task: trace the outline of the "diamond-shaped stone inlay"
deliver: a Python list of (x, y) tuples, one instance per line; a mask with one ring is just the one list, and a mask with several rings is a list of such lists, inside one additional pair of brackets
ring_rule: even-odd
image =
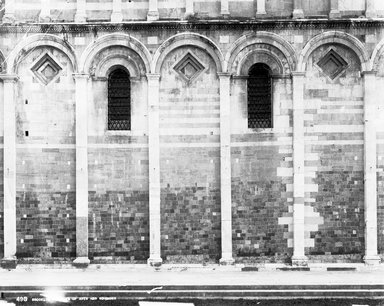
[(329, 78), (333, 80), (334, 79), (340, 75), (347, 69), (348, 65), (348, 63), (337, 53), (332, 49), (317, 63), (317, 65)]
[(34, 74), (37, 78), (39, 80), (44, 84), (46, 85), (48, 84), (56, 78), (62, 69), (60, 65), (49, 55), (45, 54), (37, 60), (33, 65), (31, 69)]
[(188, 52), (173, 68), (180, 76), (188, 82), (192, 81), (194, 79), (203, 72), (205, 68), (203, 64), (191, 53)]

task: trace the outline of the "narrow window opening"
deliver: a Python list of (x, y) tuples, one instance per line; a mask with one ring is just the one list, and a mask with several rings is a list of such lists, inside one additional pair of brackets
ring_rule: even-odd
[(270, 68), (265, 64), (261, 63), (257, 63), (252, 66), (249, 71), (247, 88), (248, 104), (248, 128), (272, 128), (272, 81)]
[(130, 77), (129, 73), (125, 70), (121, 68), (117, 68), (110, 73), (108, 80), (108, 130), (131, 130), (131, 98)]

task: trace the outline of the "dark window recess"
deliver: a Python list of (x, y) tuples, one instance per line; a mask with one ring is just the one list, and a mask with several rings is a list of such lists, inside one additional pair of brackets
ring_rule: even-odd
[(271, 72), (268, 66), (261, 63), (257, 63), (252, 66), (249, 71), (248, 80), (247, 92), (248, 100), (248, 128), (272, 128), (272, 83)]
[(129, 73), (122, 69), (118, 68), (110, 73), (108, 80), (108, 130), (130, 130), (131, 126), (131, 97), (130, 78)]

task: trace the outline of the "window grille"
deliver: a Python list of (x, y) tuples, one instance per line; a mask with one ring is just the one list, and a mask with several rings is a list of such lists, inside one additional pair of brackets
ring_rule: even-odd
[(268, 66), (261, 63), (257, 63), (252, 66), (249, 71), (247, 88), (248, 104), (248, 128), (272, 128), (272, 83), (271, 72)]
[(109, 76), (108, 81), (108, 130), (130, 130), (131, 126), (131, 98), (130, 77), (128, 72), (120, 68), (119, 68), (112, 71)]

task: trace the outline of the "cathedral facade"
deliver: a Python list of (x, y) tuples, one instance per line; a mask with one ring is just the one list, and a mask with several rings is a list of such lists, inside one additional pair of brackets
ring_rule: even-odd
[(277, 263), (299, 265), (334, 262), (379, 264), (384, 256), (384, 97), (380, 94), (384, 86), (384, 2), (377, 0), (194, 0), (68, 0), (7, 0), (2, 5), (2, 23), (0, 29), (0, 126), (2, 166), (0, 208), (0, 255), (2, 267), (15, 267), (17, 263), (72, 264), (84, 266), (90, 263), (147, 263), (158, 267), (161, 263), (205, 264), (244, 264)]

